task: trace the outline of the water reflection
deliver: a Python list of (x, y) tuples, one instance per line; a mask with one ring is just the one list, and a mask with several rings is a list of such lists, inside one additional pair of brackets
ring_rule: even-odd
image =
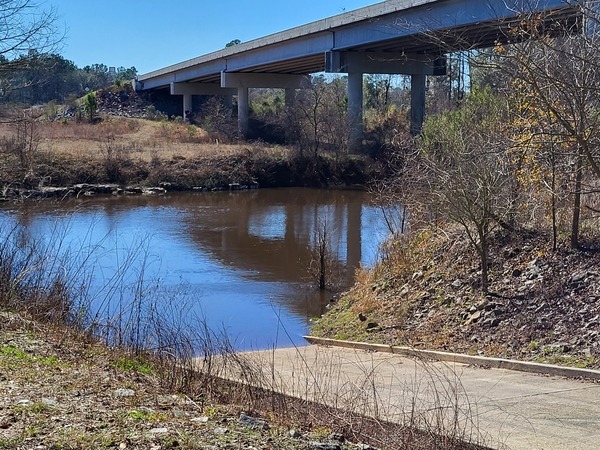
[[(49, 229), (59, 223), (68, 223), (67, 237), (78, 246), (97, 246), (102, 249), (93, 273), (97, 286), (112, 276), (115, 266), (127, 259), (126, 250), (143, 242), (146, 249), (136, 262), (145, 261), (144, 277), (157, 281), (170, 302), (182, 302), (215, 326), (224, 326), (241, 348), (279, 346), (303, 343), (301, 336), (306, 333), (309, 319), (322, 313), (328, 298), (316, 290), (307, 270), (311, 260), (311, 247), (319, 224), (326, 223), (334, 259), (334, 271), (342, 286), (350, 285), (354, 271), (360, 265), (373, 264), (377, 248), (386, 232), (383, 221), (369, 202), (370, 196), (365, 192), (300, 189), (279, 189), (247, 192), (190, 193), (152, 197), (99, 198), (90, 200), (73, 200), (57, 203), (43, 202), (6, 210), (2, 216), (5, 223), (12, 217), (38, 236), (50, 235)], [(177, 300), (167, 292), (177, 292)], [(123, 282), (135, 282), (124, 278)]]

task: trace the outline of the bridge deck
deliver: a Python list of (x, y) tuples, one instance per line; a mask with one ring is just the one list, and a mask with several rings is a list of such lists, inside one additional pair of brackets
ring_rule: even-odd
[(569, 6), (562, 0), (539, 0), (534, 7), (528, 7), (529, 2), (525, 0), (493, 0), (486, 2), (478, 0), (389, 0), (384, 2), (314, 22), (204, 55), (139, 76), (140, 89), (166, 88), (172, 82), (190, 82), (219, 83), (221, 72), (236, 72), (308, 74), (325, 70), (325, 52), (332, 51), (371, 52), (388, 52), (408, 54), (428, 54), (439, 55), (454, 50), (489, 46), (500, 40), (506, 40), (510, 30), (521, 19), (517, 17), (517, 12), (544, 11), (544, 21), (560, 20), (576, 26), (579, 20), (573, 1)]

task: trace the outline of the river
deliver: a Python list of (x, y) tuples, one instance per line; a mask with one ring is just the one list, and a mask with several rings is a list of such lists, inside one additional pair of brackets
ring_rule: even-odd
[(319, 291), (309, 269), (315, 262), (313, 247), (317, 230), (327, 229), (332, 262), (329, 277), (337, 290), (348, 287), (352, 282), (354, 272), (360, 265), (371, 266), (376, 260), (379, 245), (386, 236), (387, 228), (378, 210), (371, 203), (372, 198), (367, 192), (292, 188), (231, 192), (176, 193), (158, 196), (90, 197), (60, 201), (25, 202), (19, 205), (5, 205), (0, 212), (0, 226), (4, 230), (22, 226), (30, 237), (42, 239), (58, 253), (67, 254), (85, 269), (77, 272), (86, 278), (86, 288), (81, 297), (90, 315), (110, 319), (115, 327), (133, 314), (134, 298), (139, 300), (137, 321), (141, 321), (144, 314), (162, 314), (171, 322), (206, 324), (225, 333), (237, 349), (260, 349), (304, 344), (302, 337), (309, 329), (310, 319), (323, 313), (331, 295)]

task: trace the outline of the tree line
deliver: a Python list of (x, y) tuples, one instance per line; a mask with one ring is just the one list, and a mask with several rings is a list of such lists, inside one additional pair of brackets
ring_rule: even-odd
[(135, 68), (118, 67), (113, 71), (104, 64), (95, 64), (79, 68), (71, 61), (67, 60), (58, 53), (66, 32), (58, 26), (58, 13), (56, 8), (42, 4), (34, 0), (7, 0), (1, 2), (0, 11), (0, 104), (14, 103), (28, 105), (46, 103), (50, 101), (65, 102), (71, 97), (76, 98), (94, 90), (135, 78), (137, 72)]
[(72, 62), (57, 54), (45, 54), (32, 50), (11, 60), (0, 54), (0, 103), (14, 103), (26, 105), (42, 104), (54, 101), (66, 104), (69, 100), (78, 98), (87, 93), (116, 84), (124, 83), (134, 79), (137, 74), (135, 67), (118, 67), (113, 70), (104, 64), (94, 64), (79, 68)]

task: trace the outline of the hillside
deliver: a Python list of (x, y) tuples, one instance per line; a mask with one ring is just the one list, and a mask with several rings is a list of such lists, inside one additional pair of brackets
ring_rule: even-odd
[(358, 274), (358, 282), (317, 322), (312, 331), (314, 336), (412, 346), (419, 348), (518, 359), (600, 369), (600, 252), (592, 250), (573, 250), (563, 247), (553, 252), (546, 237), (539, 235), (496, 236), (492, 248), (492, 261), (489, 293), (485, 296), (479, 289), (479, 259), (464, 237), (457, 231), (431, 229), (409, 238), (402, 238), (392, 243), (383, 252), (383, 260), (373, 269)]

